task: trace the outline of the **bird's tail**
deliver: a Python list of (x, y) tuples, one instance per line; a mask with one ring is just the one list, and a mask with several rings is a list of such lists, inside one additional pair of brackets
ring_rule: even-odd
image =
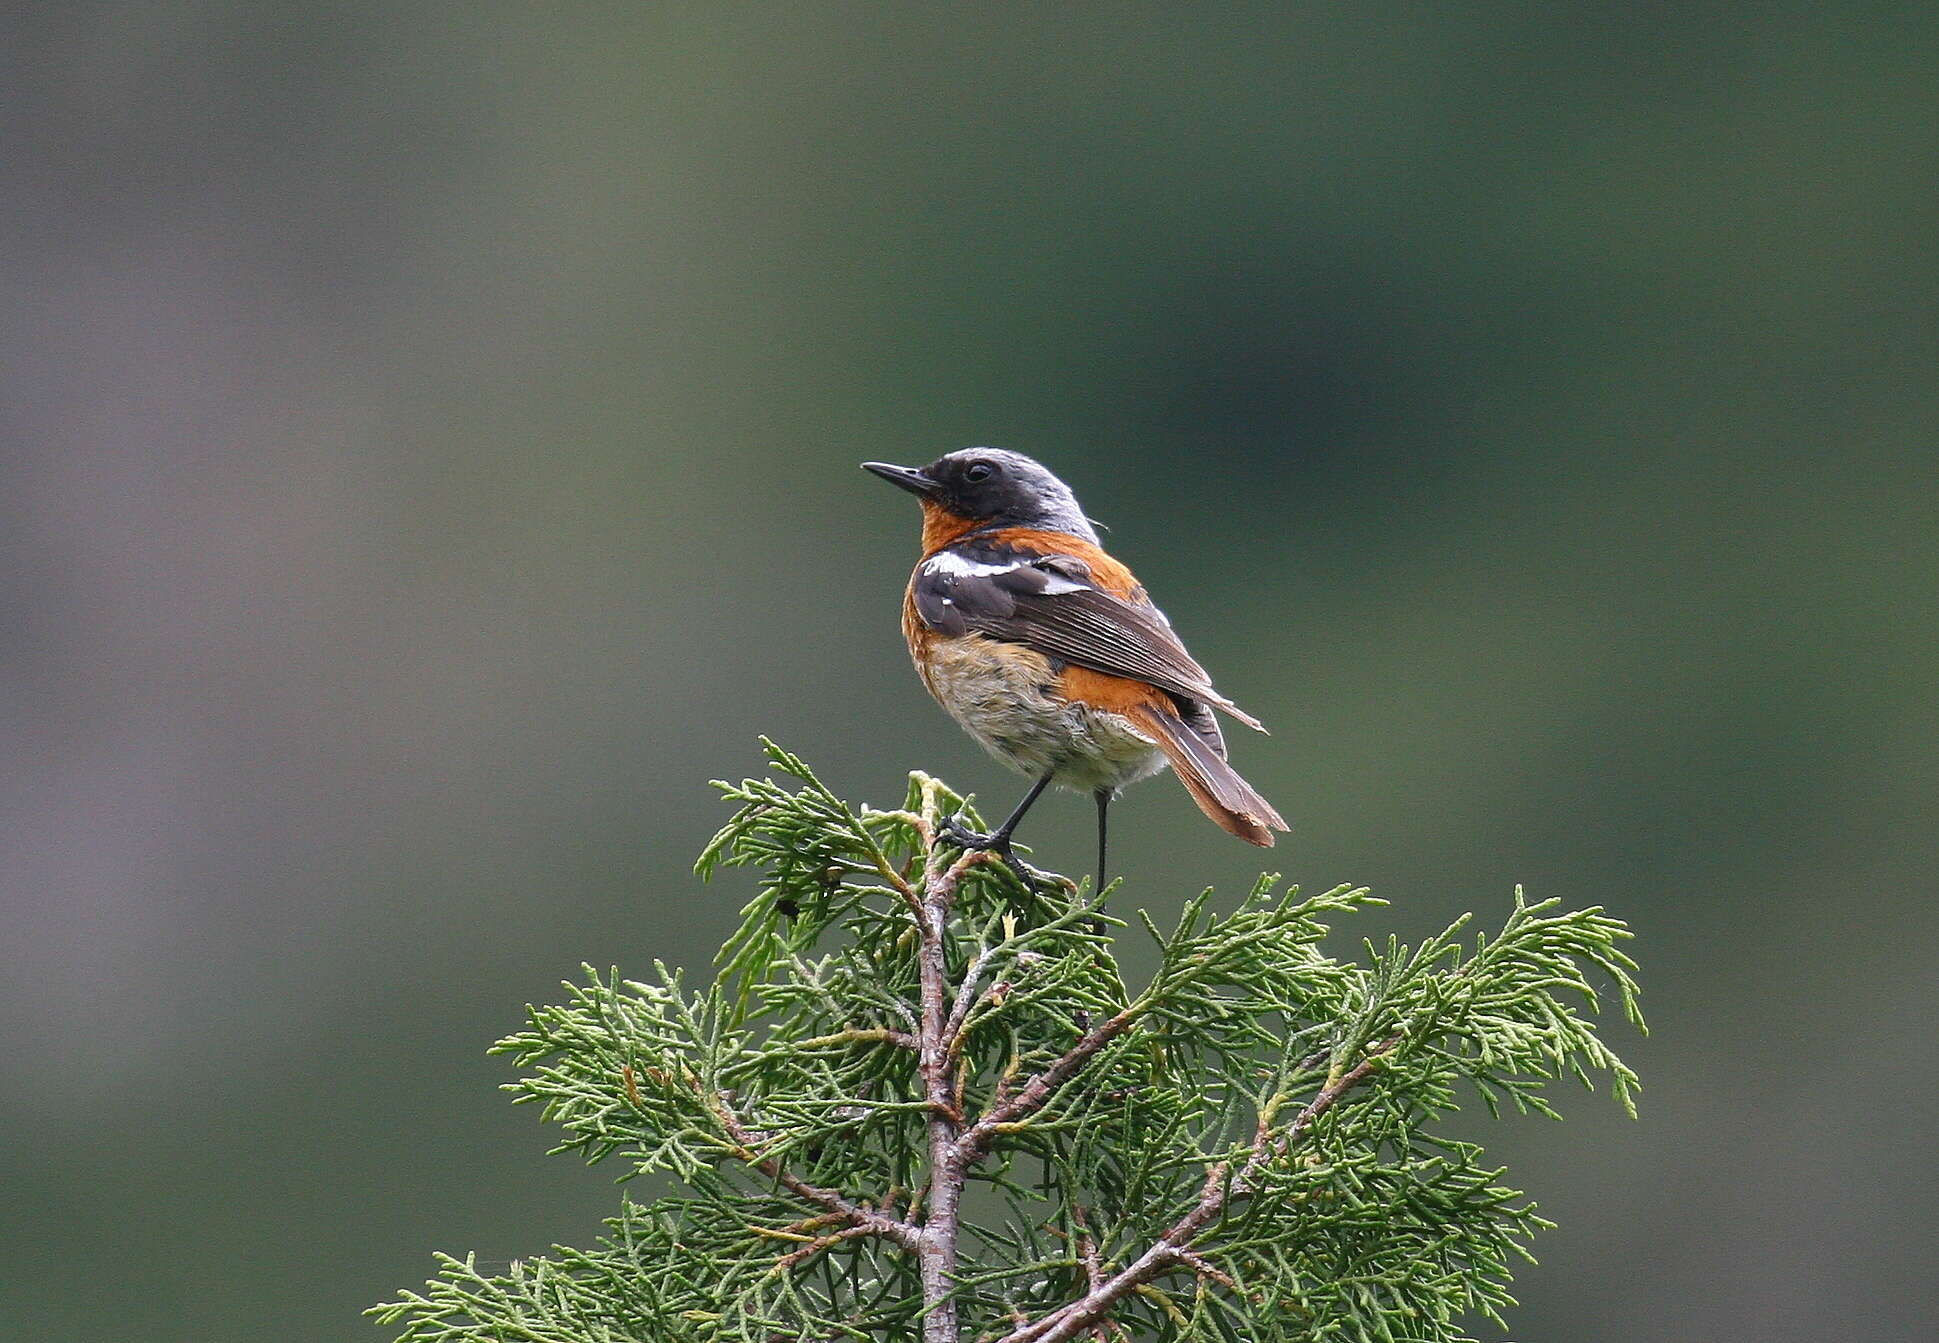
[(1289, 829), (1272, 805), (1232, 768), (1216, 745), (1169, 709), (1147, 704), (1128, 709), (1128, 715), (1141, 731), (1152, 737), (1167, 757), (1172, 768), (1205, 815), (1228, 832), (1257, 846), (1271, 847), (1275, 842), (1271, 831)]

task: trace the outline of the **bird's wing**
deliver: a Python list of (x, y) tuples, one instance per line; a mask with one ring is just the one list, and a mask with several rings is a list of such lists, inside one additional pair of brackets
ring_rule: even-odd
[(1213, 704), (1254, 729), (1261, 725), (1215, 690), (1206, 671), (1186, 652), (1163, 613), (1147, 601), (1126, 599), (1095, 584), (1087, 562), (1071, 555), (953, 548), (936, 553), (918, 567), (911, 587), (917, 611), (928, 627), (947, 635), (975, 633), (1025, 646), (1076, 665), (1146, 683), (1184, 699)]

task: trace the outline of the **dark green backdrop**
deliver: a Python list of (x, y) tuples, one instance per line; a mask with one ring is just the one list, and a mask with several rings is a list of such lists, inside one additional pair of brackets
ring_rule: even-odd
[[(1224, 687), (1276, 729), (1235, 749), (1296, 828), (1270, 862), (1303, 883), (1371, 882), (1396, 905), (1360, 932), (1500, 914), (1514, 883), (1634, 920), (1656, 1037), (1623, 1043), (1649, 1084), (1639, 1125), (1584, 1097), (1566, 1124), (1471, 1122), (1561, 1224), (1523, 1280), (1518, 1338), (1587, 1342), (1926, 1338), (1935, 1234), (1933, 787), (1939, 767), (1935, 271), (1939, 10), (1908, 5), (536, 6), (73, 3), (10, 14), (0, 46), (0, 464), (0, 937), (1, 1337), (43, 1340), (377, 1340), (355, 1312), (428, 1272), (433, 1247), (503, 1260), (590, 1237), (614, 1198), (603, 1174), (540, 1158), (548, 1135), (493, 1091), (507, 1070), (481, 1050), (578, 964), (705, 963), (746, 887), (698, 888), (686, 866), (721, 816), (703, 781), (755, 767), (758, 730), (801, 751), (851, 796), (891, 799), (913, 765), (1005, 799), (1013, 788), (920, 694), (895, 632), (914, 509), (853, 465), (986, 441), (1039, 454), (1071, 479)], [(1121, 804), (1122, 903), (1169, 912), (1204, 880), (1234, 893), (1258, 862), (1159, 780)], [(1087, 804), (1065, 797), (1032, 819), (1041, 857), (1084, 864)]]

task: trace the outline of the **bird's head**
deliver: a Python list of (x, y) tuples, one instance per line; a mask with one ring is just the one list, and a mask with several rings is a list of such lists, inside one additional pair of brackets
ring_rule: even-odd
[(1067, 533), (1096, 544), (1098, 537), (1069, 487), (1040, 463), (1019, 453), (988, 447), (972, 447), (949, 453), (920, 468), (865, 461), (863, 468), (918, 496), (924, 508), (926, 548), (933, 532), (938, 538), (990, 526), (1016, 526)]

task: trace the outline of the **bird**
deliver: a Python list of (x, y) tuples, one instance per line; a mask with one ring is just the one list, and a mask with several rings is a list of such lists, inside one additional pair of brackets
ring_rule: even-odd
[(921, 554), (905, 590), (901, 626), (923, 685), (953, 719), (1000, 761), (1035, 779), (1022, 801), (993, 831), (975, 831), (959, 815), (946, 822), (944, 836), (965, 849), (994, 850), (1030, 883), (1030, 870), (1016, 860), (1011, 839), (1026, 813), (1052, 783), (1092, 795), (1097, 808), (1097, 890), (1105, 886), (1108, 809), (1122, 788), (1170, 767), (1207, 818), (1238, 838), (1266, 848), (1287, 825), (1275, 808), (1230, 765), (1217, 711), (1263, 733), (1262, 724), (1219, 693), (1130, 570), (1107, 553), (1069, 486), (1036, 460), (1014, 451), (974, 446), (946, 453), (923, 468), (864, 461), (862, 468), (916, 496), (922, 509)]

